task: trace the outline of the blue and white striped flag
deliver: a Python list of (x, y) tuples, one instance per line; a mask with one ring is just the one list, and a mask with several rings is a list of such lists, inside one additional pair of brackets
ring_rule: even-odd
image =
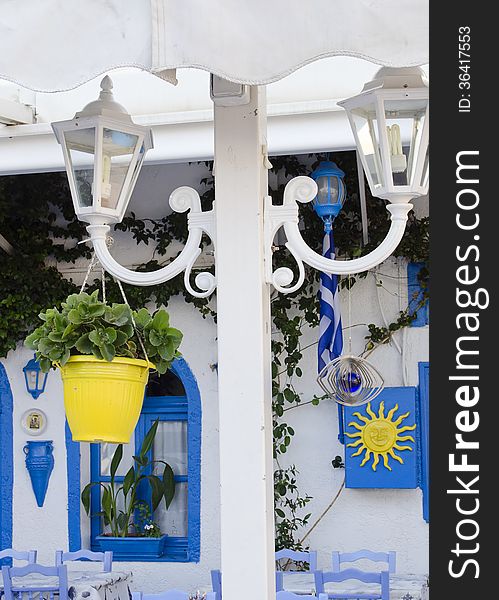
[[(319, 294), (320, 308), (319, 342), (318, 347), (318, 371), (320, 372), (324, 367), (328, 363), (342, 354), (343, 348), (343, 341), (340, 306), (340, 301), (337, 288), (338, 284), (338, 275), (332, 274), (321, 273)], [(334, 259), (335, 255), (334, 236), (332, 231), (324, 233), (323, 252), (324, 257)]]

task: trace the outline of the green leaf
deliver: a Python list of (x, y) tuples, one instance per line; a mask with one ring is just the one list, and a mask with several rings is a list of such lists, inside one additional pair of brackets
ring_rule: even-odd
[(45, 373), (48, 373), (52, 367), (52, 363), (49, 359), (42, 357), (43, 358), (39, 358), (39, 362), (41, 370)]
[(163, 360), (167, 360), (169, 361), (173, 360), (175, 353), (175, 349), (171, 340), (167, 340), (166, 342), (161, 345), (157, 348), (158, 353)]
[(128, 336), (123, 331), (117, 330), (114, 332), (116, 333), (116, 337), (114, 343), (115, 346), (117, 347), (121, 346), (127, 342)]
[(118, 444), (112, 458), (110, 469), (110, 474), (112, 479), (114, 479), (116, 473), (123, 456), (123, 444)]
[(128, 337), (126, 338), (131, 338), (134, 334), (134, 329), (132, 323), (130, 322), (131, 323), (127, 323), (120, 327), (120, 331), (122, 331)]
[(75, 345), (76, 349), (82, 354), (92, 354), (93, 343), (89, 340), (89, 335), (88, 333), (81, 336), (77, 341)]
[(168, 331), (168, 335), (177, 346), (179, 345), (183, 338), (183, 333), (179, 330), (175, 328), (169, 328)]
[(112, 361), (115, 356), (115, 347), (110, 343), (106, 343), (99, 347), (99, 348), (101, 352), (104, 359), (109, 362)]
[(135, 478), (135, 470), (133, 466), (132, 466), (125, 475), (123, 483), (123, 493), (125, 497), (127, 496), (134, 482)]
[(152, 320), (152, 327), (160, 332), (167, 330), (169, 326), (169, 316), (167, 312), (163, 310), (157, 311)]
[(113, 328), (109, 327), (105, 329), (105, 334), (107, 337), (107, 341), (112, 344), (116, 341), (117, 335), (117, 331)]
[(116, 521), (119, 529), (125, 533), (125, 534), (128, 533), (129, 525), (129, 517), (122, 511), (120, 511), (117, 517)]
[(63, 332), (59, 331), (54, 331), (56, 332), (50, 332), (48, 336), (49, 340), (56, 342), (62, 342), (63, 336)]
[(166, 373), (171, 364), (170, 361), (166, 361), (161, 359), (159, 360), (155, 359), (151, 362), (154, 362), (155, 366), (156, 369), (159, 374), (163, 374)]
[(145, 457), (138, 455), (134, 455), (133, 458), (139, 465), (143, 467), (147, 465), (148, 463), (148, 459), (146, 455)]
[(63, 366), (67, 363), (70, 357), (70, 350), (66, 348), (59, 360), (60, 365)]
[(71, 309), (68, 314), (67, 316), (69, 321), (74, 324), (77, 325), (81, 324), (83, 322), (80, 314), (78, 310), (76, 309)]
[(166, 509), (168, 509), (174, 497), (175, 493), (175, 485), (174, 474), (171, 466), (167, 464), (164, 469), (162, 478), (163, 480), (164, 496)]
[(90, 341), (94, 344), (100, 347), (103, 343), (101, 331), (99, 330), (93, 330), (88, 334), (89, 338)]
[(149, 340), (152, 345), (156, 347), (159, 347), (163, 342), (163, 338), (156, 330), (152, 329), (149, 333)]
[(107, 322), (117, 326), (121, 326), (126, 324), (131, 318), (131, 310), (128, 305), (124, 304), (113, 304), (113, 307), (107, 307), (105, 313), (105, 317), (104, 317)]
[(153, 513), (157, 509), (164, 495), (164, 487), (162, 482), (157, 476), (153, 475), (149, 475), (147, 478), (150, 484), (152, 492), (151, 499)]
[(74, 331), (76, 329), (74, 325), (75, 324), (71, 324), (71, 323), (67, 325), (63, 333), (62, 338), (63, 340), (67, 340), (71, 335)]
[(157, 429), (159, 424), (159, 420), (156, 420), (151, 427), (144, 438), (141, 448), (140, 452), (140, 456), (143, 457), (148, 453), (152, 446)]
[(111, 520), (112, 507), (112, 498), (110, 490), (108, 487), (104, 487), (102, 497), (101, 504), (102, 502), (102, 507), (104, 511), (110, 520)]
[(141, 308), (138, 312), (134, 312), (134, 318), (136, 325), (139, 329), (143, 329), (153, 320), (149, 312), (146, 308)]
[(93, 345), (92, 348), (92, 353), (95, 357), (95, 358), (103, 360), (103, 356), (98, 346)]
[(97, 484), (93, 483), (91, 483), (87, 484), (81, 493), (81, 500), (85, 510), (86, 514), (89, 515), (90, 513), (90, 496), (92, 487)]
[(90, 318), (95, 318), (104, 315), (106, 307), (104, 304), (100, 303), (92, 305), (91, 304), (88, 308), (88, 313)]

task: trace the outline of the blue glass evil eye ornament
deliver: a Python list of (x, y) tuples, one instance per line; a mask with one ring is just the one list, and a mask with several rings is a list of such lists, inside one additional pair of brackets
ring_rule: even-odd
[(358, 406), (371, 401), (383, 390), (384, 386), (383, 378), (377, 370), (363, 358), (350, 355), (342, 355), (328, 363), (320, 372), (317, 381), (328, 397), (343, 405), (350, 406)]
[(351, 395), (357, 394), (360, 390), (362, 385), (360, 375), (355, 372), (351, 372), (342, 376), (342, 385), (346, 391), (347, 389)]

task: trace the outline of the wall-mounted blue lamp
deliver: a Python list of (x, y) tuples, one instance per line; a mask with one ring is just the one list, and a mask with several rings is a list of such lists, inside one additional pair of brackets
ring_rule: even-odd
[(27, 391), (31, 394), (34, 399), (36, 399), (44, 392), (46, 384), (48, 373), (42, 373), (39, 363), (36, 359), (36, 354), (34, 357), (30, 359), (23, 369)]
[(318, 215), (324, 222), (326, 234), (330, 232), (332, 228), (332, 222), (339, 213), (344, 203), (346, 195), (346, 190), (343, 179), (346, 174), (333, 162), (328, 160), (326, 161), (321, 161), (317, 168), (311, 173), (310, 177), (316, 181), (318, 188), (318, 192), (313, 202), (314, 209)]

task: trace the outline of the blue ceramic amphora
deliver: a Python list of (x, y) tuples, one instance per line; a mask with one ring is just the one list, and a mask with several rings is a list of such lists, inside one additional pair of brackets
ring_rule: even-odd
[(26, 465), (31, 481), (34, 494), (39, 507), (43, 506), (51, 474), (54, 466), (53, 447), (53, 442), (50, 440), (37, 440), (35, 441), (27, 441), (23, 449), (26, 456), (25, 461)]

